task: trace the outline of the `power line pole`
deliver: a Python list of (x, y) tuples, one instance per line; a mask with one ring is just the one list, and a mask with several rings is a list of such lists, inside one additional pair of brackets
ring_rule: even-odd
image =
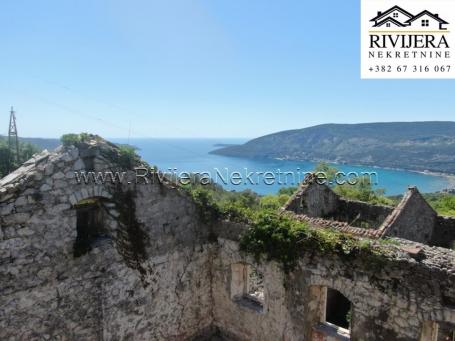
[(9, 171), (12, 171), (13, 166), (13, 161), (14, 157), (13, 154), (15, 151), (15, 160), (18, 165), (19, 163), (19, 146), (17, 129), (16, 122), (16, 118), (14, 109), (11, 106), (10, 117), (8, 136), (8, 145), (9, 161), (8, 159), (9, 166), (8, 164)]

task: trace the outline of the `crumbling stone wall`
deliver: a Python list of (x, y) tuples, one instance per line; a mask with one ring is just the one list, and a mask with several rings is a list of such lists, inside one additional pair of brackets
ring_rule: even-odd
[(437, 220), (437, 214), (425, 200), (415, 187), (411, 187), (405, 195), (400, 203), (384, 222), (382, 228), (384, 231), (383, 235), (398, 237), (427, 244), (431, 243), (433, 233)]
[(308, 177), (305, 181), (299, 188), (286, 205), (284, 209), (310, 217), (319, 217), (348, 223), (349, 225), (357, 227), (379, 228), (388, 215), (392, 212), (393, 208), (389, 206), (381, 205), (376, 205), (358, 201), (345, 199), (336, 194), (333, 190), (324, 184), (319, 184), (315, 177)]
[(393, 207), (382, 205), (378, 205), (368, 204), (368, 203), (340, 198), (338, 201), (337, 210), (333, 216), (334, 220), (348, 222), (351, 226), (371, 228), (377, 229), (393, 210)]
[(451, 248), (455, 247), (455, 218), (439, 216), (436, 219), (436, 225), (433, 232), (431, 243), (433, 245), (444, 247)]
[(315, 218), (321, 218), (319, 226), (331, 226), (345, 232), (364, 236), (368, 235), (373, 238), (382, 237), (397, 237), (427, 244), (451, 248), (455, 238), (455, 219), (438, 216), (436, 212), (425, 200), (416, 187), (410, 187), (399, 204), (395, 207), (373, 204), (341, 198), (324, 184), (318, 184), (315, 177), (309, 176), (282, 209), (296, 213), (297, 217), (305, 221), (315, 221)]
[[(455, 253), (450, 250), (430, 247), (405, 241), (401, 241), (406, 247), (419, 249), (418, 255), (414, 252), (398, 251), (390, 255), (383, 265), (366, 264), (362, 259), (346, 260), (334, 255), (323, 257), (309, 250), (299, 262), (298, 266), (290, 273), (284, 273), (278, 263), (263, 261), (258, 263), (248, 255), (239, 252), (237, 240), (230, 239), (228, 235), (221, 233), (218, 240), (218, 251), (213, 267), (214, 324), (226, 335), (238, 340), (329, 340), (321, 327), (321, 288), (331, 288), (337, 290), (350, 300), (353, 308), (351, 323), (351, 340), (373, 341), (377, 340), (400, 341), (420, 340), (427, 321), (440, 321), (455, 326), (455, 307), (450, 304), (450, 299), (455, 298), (455, 275), (452, 271), (455, 267)], [(255, 265), (264, 275), (265, 297), (264, 311), (259, 313), (253, 309), (240, 305), (229, 297), (230, 279), (230, 265), (243, 262)], [(345, 339), (339, 336), (337, 340)]]
[(286, 205), (286, 209), (294, 211), (296, 213), (304, 214), (313, 217), (328, 217), (333, 215), (337, 210), (338, 206), (339, 196), (328, 187), (324, 185), (319, 185), (314, 178), (302, 184)]
[[(200, 222), (195, 205), (186, 195), (168, 183), (132, 183), (78, 184), (73, 171), (93, 168), (97, 171), (124, 170), (115, 160), (116, 148), (105, 141), (95, 141), (75, 147), (61, 148), (52, 153), (44, 152), (28, 162), (16, 172), (1, 180), (0, 189), (0, 340), (30, 340), (39, 339), (62, 340), (167, 340), (188, 338), (210, 327), (212, 323), (210, 248), (205, 245), (209, 228)], [(107, 237), (95, 241), (87, 253), (75, 258), (74, 245), (77, 236), (75, 204), (93, 197), (102, 201)]]
[[(226, 336), (230, 339), (247, 340), (287, 340), (292, 334), (286, 335), (286, 329), (290, 322), (290, 317), (286, 307), (286, 298), (284, 284), (285, 278), (277, 263), (263, 263), (257, 264), (252, 257), (240, 254), (237, 242), (220, 238), (217, 256), (213, 264), (214, 325)], [(265, 296), (265, 303), (262, 311), (232, 299), (230, 290), (232, 277), (231, 266), (237, 263), (245, 263), (254, 265), (264, 276)]]

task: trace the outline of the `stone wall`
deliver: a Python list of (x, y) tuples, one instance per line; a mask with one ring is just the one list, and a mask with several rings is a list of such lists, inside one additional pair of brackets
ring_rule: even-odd
[(328, 217), (333, 215), (337, 211), (339, 198), (337, 194), (335, 193), (327, 186), (318, 184), (315, 179), (307, 179), (307, 181), (302, 184), (286, 205), (285, 209), (293, 211), (296, 213), (303, 214), (313, 217)]
[(432, 245), (451, 248), (455, 238), (455, 219), (438, 216), (436, 212), (425, 200), (416, 187), (410, 187), (399, 204), (395, 207), (373, 204), (347, 199), (340, 197), (324, 184), (318, 184), (315, 178), (310, 176), (305, 181), (282, 209), (295, 213), (300, 220), (314, 223), (319, 226), (331, 226), (342, 231), (362, 236), (368, 235), (373, 238), (382, 237), (396, 237)]
[(340, 198), (337, 206), (337, 210), (333, 217), (335, 220), (348, 222), (352, 226), (372, 228), (377, 229), (392, 211), (393, 207), (382, 205), (378, 205), (368, 204), (368, 203)]
[[(391, 254), (385, 265), (379, 266), (364, 263), (361, 259), (344, 260), (336, 256), (320, 256), (310, 251), (300, 260), (296, 269), (290, 273), (284, 273), (278, 263), (263, 261), (258, 263), (251, 257), (239, 251), (237, 240), (222, 238), (226, 235), (220, 234), (218, 241), (218, 252), (213, 267), (214, 325), (231, 338), (238, 340), (297, 340), (332, 340), (328, 335), (332, 335), (333, 340), (348, 340), (340, 334), (333, 336), (333, 331), (324, 320), (324, 312), (323, 289), (330, 288), (337, 290), (351, 301), (352, 309), (350, 340), (374, 341), (379, 340), (395, 341), (429, 340), (421, 337), (428, 322), (448, 323), (455, 327), (455, 307), (450, 303), (455, 297), (455, 260), (453, 251), (420, 245), (419, 258), (414, 254), (401, 251)], [(264, 310), (260, 312), (238, 303), (230, 298), (231, 264), (248, 263), (258, 268), (264, 275), (265, 297)], [(416, 247), (415, 243), (400, 241), (405, 245)]]
[[(112, 161), (112, 154), (118, 152), (109, 143), (101, 142), (94, 147), (88, 144), (75, 148), (60, 149), (53, 153), (44, 152), (1, 181), (0, 192), (0, 307), (0, 340), (153, 340), (180, 340), (199, 333), (212, 325), (211, 268), (211, 250), (206, 245), (209, 228), (200, 222), (197, 208), (189, 198), (170, 184), (157, 182), (146, 184), (125, 183), (121, 185), (78, 184), (73, 172), (88, 167), (87, 162), (97, 171), (120, 170), (120, 166)], [(94, 242), (89, 252), (75, 257), (74, 246), (77, 236), (76, 205), (85, 200), (95, 198), (102, 202), (105, 236)]]
[(383, 223), (382, 229), (384, 230), (383, 235), (402, 238), (427, 244), (431, 243), (434, 228), (436, 224), (437, 214), (431, 206), (425, 200), (415, 187), (411, 187), (405, 195), (400, 203)]
[(345, 222), (352, 226), (358, 227), (379, 228), (388, 215), (392, 212), (393, 207), (381, 205), (376, 205), (359, 201), (345, 199), (339, 196), (330, 188), (324, 184), (318, 184), (315, 178), (309, 176), (299, 188), (286, 205), (284, 209), (310, 217), (320, 217), (341, 222)]
[(439, 216), (436, 219), (436, 225), (433, 231), (432, 239), (431, 244), (433, 245), (450, 248), (455, 248), (455, 218)]

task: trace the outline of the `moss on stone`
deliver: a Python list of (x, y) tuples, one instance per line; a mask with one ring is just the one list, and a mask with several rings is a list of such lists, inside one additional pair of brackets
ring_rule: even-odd
[(95, 197), (93, 198), (89, 198), (83, 199), (73, 206), (76, 207), (88, 206), (95, 205), (99, 205), (100, 203), (100, 198)]
[(145, 270), (142, 266), (142, 263), (147, 259), (147, 255), (145, 246), (148, 242), (148, 236), (143, 230), (142, 223), (139, 222), (136, 216), (136, 207), (133, 192), (130, 190), (124, 192), (119, 188), (114, 195), (114, 200), (119, 213), (118, 222), (120, 223), (120, 227), (117, 233), (116, 241), (120, 252), (129, 266), (139, 271), (143, 277), (145, 274)]

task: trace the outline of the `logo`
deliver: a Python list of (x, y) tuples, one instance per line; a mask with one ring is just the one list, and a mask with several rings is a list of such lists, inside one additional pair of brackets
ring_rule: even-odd
[[(442, 0), (421, 1), (411, 0), (401, 0), (399, 4), (386, 0), (379, 1), (375, 0), (362, 0), (361, 33), (361, 78), (455, 78), (455, 45), (454, 36), (450, 31), (450, 23), (455, 21), (455, 2)], [(443, 17), (438, 13), (444, 13)]]
[(373, 27), (400, 28), (404, 27), (418, 30), (427, 29), (432, 29), (445, 30), (447, 28), (443, 26), (449, 24), (445, 20), (441, 19), (438, 14), (434, 14), (426, 10), (424, 10), (416, 15), (413, 15), (400, 7), (396, 5), (384, 12), (378, 12), (376, 16), (369, 21), (373, 22)]

